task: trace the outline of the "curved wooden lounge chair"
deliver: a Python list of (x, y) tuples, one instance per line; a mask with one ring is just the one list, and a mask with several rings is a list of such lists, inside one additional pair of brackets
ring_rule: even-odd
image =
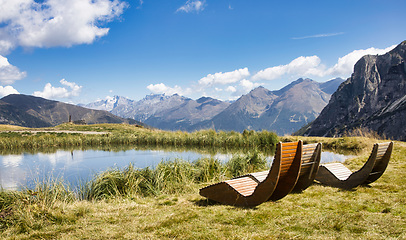
[(271, 200), (275, 201), (287, 195), (294, 187), (299, 176), (301, 163), (303, 141), (298, 142), (288, 143), (278, 143), (273, 163), (270, 170), (241, 176), (236, 178), (215, 184), (200, 189), (200, 195), (212, 200), (225, 204), (237, 206), (244, 206), (249, 207), (256, 206), (266, 201)]
[(352, 172), (341, 163), (332, 163), (321, 165), (318, 172), (316, 176), (316, 180), (322, 184), (334, 187), (345, 189), (351, 189), (356, 187), (360, 185), (365, 185), (373, 182), (377, 180), (385, 171), (389, 161), (392, 152), (393, 146), (393, 142), (388, 142), (386, 143), (379, 143), (375, 144), (368, 160), (361, 169), (355, 172)]
[(300, 192), (304, 190), (310, 186), (313, 182), (315, 178), (318, 171), (321, 157), (322, 147), (322, 143), (316, 143), (310, 144), (303, 145), (303, 149), (302, 162), (299, 178), (292, 192)]

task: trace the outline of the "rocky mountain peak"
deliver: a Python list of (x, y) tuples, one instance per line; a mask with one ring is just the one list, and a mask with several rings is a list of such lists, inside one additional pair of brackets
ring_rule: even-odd
[(341, 84), (337, 91), (333, 94), (330, 102), (315, 121), (305, 130), (305, 135), (331, 136), (340, 135), (355, 128), (366, 128), (375, 131), (379, 134), (396, 139), (406, 139), (406, 120), (406, 115), (406, 69), (405, 65), (406, 55), (406, 43), (404, 41), (391, 51), (383, 55), (367, 55), (361, 58), (354, 66), (354, 72), (351, 77)]

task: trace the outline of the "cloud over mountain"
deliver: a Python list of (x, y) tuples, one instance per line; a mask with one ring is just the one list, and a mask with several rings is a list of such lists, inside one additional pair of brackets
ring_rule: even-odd
[(334, 66), (328, 68), (323, 64), (321, 59), (317, 56), (301, 56), (293, 60), (289, 63), (285, 65), (281, 65), (267, 68), (256, 73), (252, 78), (252, 80), (273, 80), (285, 77), (289, 79), (299, 77), (341, 77), (345, 78), (350, 76), (353, 71), (353, 67), (358, 60), (365, 55), (371, 55), (384, 54), (392, 49), (397, 45), (393, 45), (384, 49), (373, 48), (373, 47), (367, 49), (355, 50), (344, 56), (339, 58)]
[(164, 83), (161, 83), (157, 84), (151, 84), (147, 86), (147, 89), (151, 91), (152, 93), (157, 94), (164, 94), (169, 95), (178, 94), (182, 95), (187, 94), (192, 90), (189, 89), (183, 90), (180, 86), (176, 85), (173, 88), (165, 85)]
[(237, 82), (249, 76), (250, 76), (250, 74), (247, 67), (242, 69), (238, 69), (234, 71), (230, 72), (224, 72), (226, 73), (220, 72), (212, 74), (208, 74), (207, 76), (202, 78), (199, 80), (199, 84), (203, 86), (210, 86), (216, 84), (229, 84)]
[(256, 73), (252, 78), (254, 80), (273, 80), (284, 76), (285, 75), (302, 76), (319, 75), (320, 69), (322, 67), (321, 63), (321, 59), (317, 56), (312, 56), (306, 57), (302, 56), (295, 59), (286, 65), (281, 65), (267, 68)]
[(19, 94), (19, 92), (11, 86), (4, 86), (6, 87), (0, 86), (0, 97), (2, 97), (12, 94)]
[(312, 77), (322, 81), (326, 78), (330, 79), (338, 77), (345, 78), (349, 77), (353, 70), (354, 65), (363, 55), (369, 55), (384, 54), (393, 49), (395, 45), (382, 49), (372, 47), (365, 49), (355, 50), (337, 59), (335, 64), (328, 67), (319, 56), (315, 55), (311, 56), (301, 56), (296, 58), (289, 63), (284, 65), (273, 66), (260, 70), (252, 75), (248, 67), (242, 68), (227, 72), (217, 72), (212, 74), (208, 74), (204, 77), (200, 78), (197, 82), (192, 83), (193, 87), (176, 85), (173, 87), (168, 86), (163, 83), (157, 84), (151, 84), (146, 87), (154, 94), (160, 94), (164, 93), (170, 95), (176, 93), (183, 95), (199, 95), (208, 96), (219, 99), (228, 100), (233, 100), (259, 86), (266, 86), (268, 81), (278, 81), (284, 84), (289, 83), (298, 78), (307, 78)]
[(63, 79), (59, 82), (63, 85), (67, 87), (53, 87), (51, 83), (47, 83), (44, 88), (43, 91), (35, 91), (32, 96), (40, 97), (48, 99), (53, 99), (70, 98), (74, 96), (78, 96), (82, 88), (83, 87), (73, 82), (69, 82), (64, 79)]

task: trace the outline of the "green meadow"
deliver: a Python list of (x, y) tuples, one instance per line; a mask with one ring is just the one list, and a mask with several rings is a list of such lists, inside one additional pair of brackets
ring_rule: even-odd
[[(301, 193), (292, 193), (278, 201), (264, 203), (254, 208), (242, 208), (218, 204), (207, 200), (198, 194), (200, 188), (244, 173), (268, 169), (270, 165), (263, 152), (270, 151), (278, 141), (295, 141), (301, 138), (305, 143), (322, 142), (324, 148), (332, 151), (349, 153), (358, 157), (346, 160), (345, 164), (352, 170), (358, 170), (367, 159), (374, 143), (386, 141), (375, 138), (371, 135), (336, 138), (277, 136), (270, 132), (245, 131), (241, 133), (206, 130), (189, 133), (179, 131), (171, 132), (126, 125), (105, 124), (81, 126), (65, 124), (49, 129), (31, 129), (2, 126), (0, 136), (0, 149), (1, 153), (28, 151), (51, 151), (62, 148), (102, 148), (107, 149), (113, 146), (164, 146), (194, 148), (219, 148), (240, 149), (243, 154), (235, 154), (229, 162), (223, 163), (206, 157), (190, 163), (181, 159), (162, 162), (154, 168), (138, 169), (131, 165), (121, 169), (113, 168), (97, 174), (88, 182), (82, 183), (78, 189), (72, 189), (61, 179), (49, 179), (43, 182), (37, 182), (35, 188), (16, 191), (0, 190), (0, 239), (7, 239), (406, 239), (406, 142), (396, 142), (388, 168), (381, 178), (368, 186), (361, 186), (349, 191), (323, 186), (316, 183)], [(98, 132), (102, 134), (91, 134), (56, 132), (67, 131)]]

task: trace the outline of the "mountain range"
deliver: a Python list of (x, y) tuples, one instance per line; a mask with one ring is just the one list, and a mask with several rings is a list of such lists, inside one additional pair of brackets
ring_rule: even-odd
[(331, 95), (344, 80), (337, 78), (324, 83), (320, 83), (309, 79), (300, 79), (277, 91), (270, 91), (263, 87), (258, 87), (232, 103), (207, 97), (203, 97), (195, 100), (175, 94), (170, 96), (164, 95), (149, 95), (139, 101), (132, 100), (118, 96), (88, 104), (81, 104), (83, 107), (109, 111), (117, 116), (134, 119), (150, 126), (166, 130), (182, 130), (191, 131), (210, 128), (218, 130), (235, 131), (241, 131), (245, 129), (256, 130), (270, 130), (282, 135), (291, 133), (315, 119), (330, 99)]
[(146, 125), (166, 130), (179, 130), (192, 131), (202, 129), (210, 129), (230, 131), (257, 130), (269, 130), (281, 135), (294, 133), (307, 136), (342, 136), (356, 129), (368, 129), (388, 138), (406, 141), (406, 40), (384, 55), (366, 55), (355, 64), (353, 74), (345, 81), (340, 78), (321, 83), (308, 79), (299, 79), (276, 91), (271, 91), (263, 87), (259, 87), (242, 96), (234, 102), (230, 102), (204, 97), (195, 100), (175, 94), (170, 96), (164, 95), (149, 95), (139, 101), (118, 96), (79, 106), (27, 95), (13, 94), (0, 99), (0, 124), (9, 124), (30, 127), (43, 127), (54, 126), (70, 120), (88, 123), (125, 123)]
[(406, 141), (406, 135), (406, 41), (404, 41), (391, 51), (383, 55), (367, 55), (363, 57), (355, 64), (352, 76), (339, 86), (338, 90), (333, 94), (329, 103), (314, 122), (300, 130), (297, 134), (309, 136), (340, 136), (355, 129), (368, 129), (388, 138)]
[(99, 123), (118, 123), (143, 124), (132, 119), (126, 119), (116, 116), (109, 112), (105, 111), (89, 109), (74, 105), (32, 96), (20, 94), (12, 94), (5, 97), (0, 100), (0, 124), (4, 124), (17, 125), (27, 127), (48, 127), (58, 125), (70, 121), (68, 120), (83, 122), (90, 124)]

